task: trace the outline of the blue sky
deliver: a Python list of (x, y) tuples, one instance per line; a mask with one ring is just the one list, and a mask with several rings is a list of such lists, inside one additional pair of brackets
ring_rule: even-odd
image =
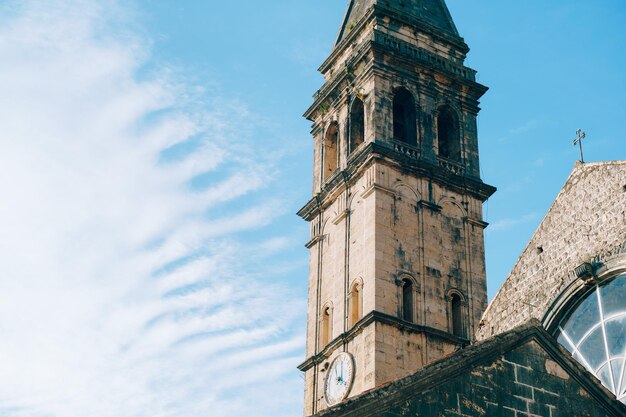
[[(306, 291), (308, 226), (293, 214), (311, 197), (311, 145), (308, 122), (301, 117), (323, 79), (315, 70), (330, 51), (345, 8), (345, 1), (175, 1), (5, 0), (0, 3), (0, 124), (4, 132), (0, 141), (0, 248), (3, 254), (0, 271), (0, 417), (291, 416), (301, 414), (302, 380), (295, 367), (303, 358)], [(461, 34), (472, 49), (467, 62), (490, 89), (482, 102), (479, 129), (483, 180), (500, 188), (485, 208), (489, 293), (493, 296), (567, 177), (579, 153), (571, 142), (578, 127), (588, 131), (587, 160), (626, 159), (623, 121), (626, 110), (625, 5), (622, 0), (529, 0), (522, 2), (448, 0), (448, 4)]]

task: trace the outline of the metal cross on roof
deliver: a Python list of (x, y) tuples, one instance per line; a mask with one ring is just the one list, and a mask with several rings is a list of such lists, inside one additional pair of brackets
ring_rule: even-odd
[(582, 140), (586, 138), (586, 132), (584, 132), (580, 129), (576, 130), (577, 137), (573, 142), (574, 146), (578, 144), (580, 148), (580, 162), (584, 164), (583, 151)]

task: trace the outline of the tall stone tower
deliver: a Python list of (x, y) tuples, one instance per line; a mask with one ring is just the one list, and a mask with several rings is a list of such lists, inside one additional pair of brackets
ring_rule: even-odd
[(443, 0), (351, 0), (332, 52), (320, 69), (326, 81), (304, 116), (313, 122), (314, 152), (313, 198), (298, 213), (311, 224), (309, 289), (306, 361), (298, 367), (305, 372), (305, 415), (312, 415), (346, 398), (407, 375), (471, 342), (487, 302), (482, 205), (496, 190), (480, 180), (476, 117), (479, 111), (479, 99), (488, 89), (475, 81), (475, 71), (463, 65), (469, 49), (457, 31)]

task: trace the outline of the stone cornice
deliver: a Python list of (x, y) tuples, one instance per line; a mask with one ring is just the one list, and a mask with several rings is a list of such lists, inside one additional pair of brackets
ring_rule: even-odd
[(357, 35), (366, 25), (374, 13), (374, 9), (372, 7), (355, 26), (333, 49), (329, 56), (322, 64), (318, 69), (319, 72), (324, 73), (328, 70), (333, 63), (344, 51), (346, 47), (353, 42)]
[(349, 331), (342, 334), (329, 343), (322, 351), (308, 359), (298, 366), (298, 369), (305, 372), (317, 364), (321, 363), (329, 357), (338, 348), (344, 344), (352, 340), (367, 327), (374, 323), (380, 323), (396, 327), (403, 331), (415, 333), (422, 333), (437, 337), (454, 344), (463, 345), (467, 345), (469, 340), (448, 333), (431, 327), (414, 324), (386, 314), (377, 311), (373, 311), (357, 322)]
[(435, 181), (461, 193), (467, 193), (482, 201), (486, 201), (497, 189), (484, 183), (479, 179), (464, 175), (459, 175), (452, 172), (444, 166), (424, 158), (404, 154), (394, 149), (392, 145), (379, 142), (370, 142), (365, 144), (351, 157), (347, 168), (334, 176), (329, 182), (324, 185), (323, 189), (300, 209), (297, 214), (304, 219), (308, 221), (312, 220), (330, 201), (329, 197), (335, 194), (336, 188), (345, 184), (352, 184), (360, 177), (360, 173), (369, 161), (374, 161), (399, 166), (405, 171), (420, 177), (427, 177)]
[(479, 227), (484, 229), (488, 227), (489, 225), (490, 224), (482, 220), (469, 217), (465, 217), (465, 219), (468, 223)]
[(380, 18), (389, 17), (408, 26), (416, 27), (422, 32), (427, 34), (445, 43), (451, 44), (464, 54), (468, 53), (470, 49), (462, 38), (449, 35), (425, 22), (397, 12), (381, 4), (376, 4), (368, 10), (350, 32), (337, 43), (329, 56), (317, 70), (324, 74), (332, 65), (335, 61), (354, 40), (360, 32), (367, 24), (373, 16)]
[(321, 236), (315, 236), (305, 244), (305, 246), (307, 249), (311, 249), (313, 247), (318, 243), (321, 241)]
[[(454, 63), (423, 48), (418, 47), (407, 42), (378, 30), (374, 30), (345, 63), (346, 68), (352, 67), (364, 57), (370, 50), (377, 50), (395, 54), (400, 58), (418, 63), (425, 68), (440, 72), (451, 78), (459, 81), (473, 90), (478, 98), (486, 92), (488, 88), (476, 82), (475, 77), (476, 71), (461, 64)], [(375, 5), (363, 18), (351, 32), (349, 36), (343, 39), (320, 68), (321, 73), (326, 73), (348, 44), (353, 41), (356, 36), (362, 29), (375, 12), (379, 15), (388, 15), (399, 21), (410, 24), (406, 18), (381, 5)], [(314, 102), (304, 113), (305, 118), (313, 121), (313, 115), (323, 101), (345, 81), (348, 75), (345, 71), (338, 71), (313, 95)], [(443, 39), (447, 42), (453, 44), (466, 54), (469, 49), (463, 41), (455, 43), (454, 39), (444, 34), (439, 33), (424, 23), (420, 28), (431, 35)]]
[[(329, 79), (313, 96), (314, 102), (305, 112), (303, 116), (309, 120), (313, 121), (313, 115), (318, 108), (325, 100), (345, 82), (346, 84), (351, 75), (349, 71), (339, 71)], [(365, 55), (372, 49), (369, 41), (361, 45), (357, 51), (346, 61), (345, 66), (346, 69), (350, 69), (357, 63), (362, 60)]]
[(442, 207), (434, 203), (425, 200), (421, 200), (417, 202), (418, 207), (428, 208), (429, 209), (434, 212), (440, 212), (442, 208)]
[(413, 18), (409, 15), (399, 13), (387, 7), (384, 4), (378, 3), (375, 6), (375, 14), (380, 17), (388, 16), (397, 21), (417, 28), (421, 32), (428, 34), (436, 39), (453, 46), (465, 55), (471, 50), (470, 49), (461, 36), (453, 36), (448, 34), (420, 19)]
[[(475, 77), (476, 71), (463, 65), (459, 65), (424, 49), (379, 31), (373, 31), (368, 40), (362, 44), (346, 62), (346, 68), (350, 68), (363, 59), (369, 51), (376, 51), (386, 53), (392, 53), (399, 59), (403, 59), (411, 63), (417, 63), (423, 68), (438, 72), (467, 86), (474, 92), (472, 99), (476, 101), (488, 91), (488, 87), (476, 82)], [(346, 71), (339, 71), (330, 78), (313, 96), (314, 102), (304, 113), (304, 117), (312, 121), (314, 113), (324, 101), (346, 81), (349, 75)], [(476, 104), (468, 103), (468, 106), (475, 107), (474, 112), (479, 112)], [(412, 78), (417, 75), (412, 71), (407, 77)], [(376, 62), (372, 62), (370, 66), (377, 67)]]
[(372, 39), (372, 44), (375, 48), (387, 53), (393, 53), (408, 60), (413, 63), (418, 62), (424, 66), (441, 71), (453, 78), (464, 80), (477, 88), (487, 90), (487, 88), (477, 83), (476, 82), (476, 71), (463, 65), (457, 64), (434, 53), (393, 36), (374, 29)]

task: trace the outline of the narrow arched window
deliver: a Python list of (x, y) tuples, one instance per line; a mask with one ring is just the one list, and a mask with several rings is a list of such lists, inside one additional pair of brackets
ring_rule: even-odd
[(330, 343), (332, 334), (332, 311), (331, 307), (325, 307), (322, 312), (320, 334), (320, 348), (324, 349), (323, 348)]
[(355, 283), (352, 287), (350, 294), (350, 300), (349, 321), (351, 327), (358, 322), (362, 317), (362, 289), (360, 283)]
[(350, 147), (349, 152), (352, 153), (364, 142), (365, 136), (365, 115), (363, 102), (359, 98), (355, 98), (351, 106), (350, 115)]
[(414, 305), (413, 300), (414, 294), (413, 283), (408, 279), (403, 280), (402, 295), (402, 304), (403, 320), (413, 322), (414, 318)]
[(336, 171), (338, 167), (338, 128), (336, 123), (332, 123), (328, 129), (324, 138), (323, 157), (323, 180), (329, 179)]
[(450, 306), (451, 314), (451, 318), (452, 334), (461, 337), (465, 337), (463, 326), (463, 301), (459, 294), (453, 294), (451, 297), (451, 308)]
[(393, 100), (393, 134), (394, 140), (400, 141), (415, 146), (417, 145), (416, 118), (415, 103), (413, 96), (408, 90), (401, 88), (396, 91)]
[(439, 156), (457, 161), (461, 161), (461, 145), (458, 119), (454, 111), (448, 106), (444, 106), (439, 109), (437, 120), (437, 128), (438, 150)]

